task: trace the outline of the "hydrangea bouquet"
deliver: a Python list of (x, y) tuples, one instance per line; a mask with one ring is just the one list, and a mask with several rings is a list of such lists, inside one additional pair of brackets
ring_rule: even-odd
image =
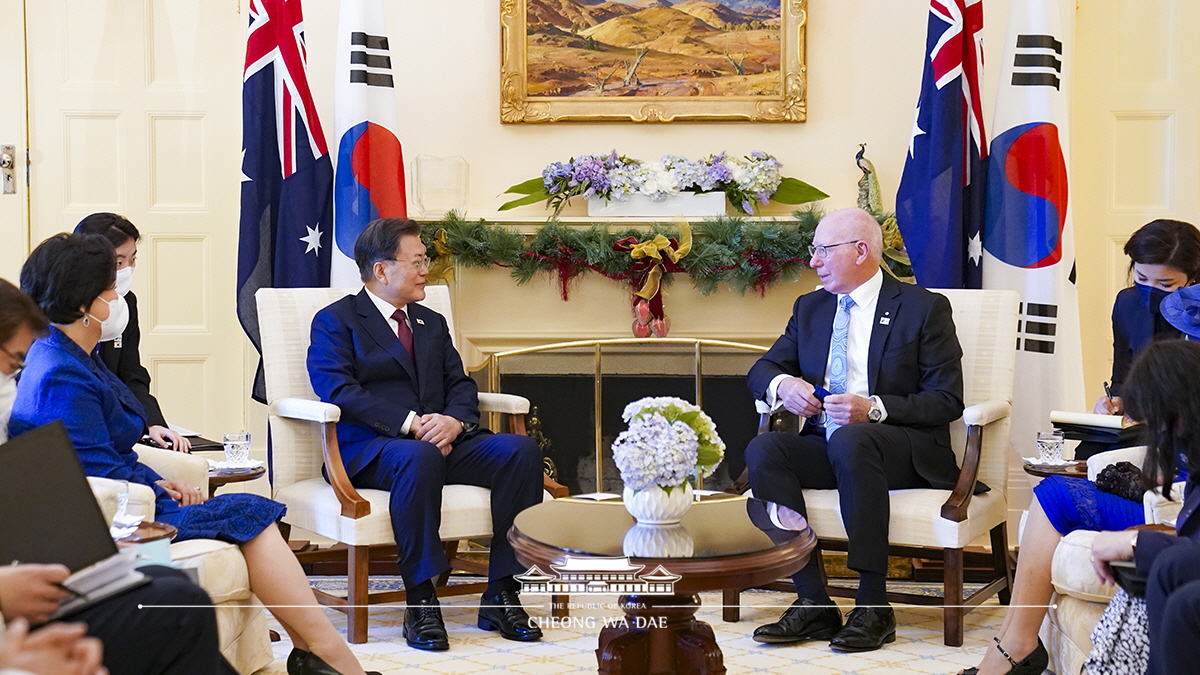
[(771, 155), (758, 150), (743, 158), (732, 157), (722, 153), (694, 161), (679, 155), (665, 155), (660, 160), (645, 162), (612, 152), (607, 155), (584, 155), (548, 165), (541, 176), (510, 187), (505, 193), (525, 195), (500, 206), (501, 211), (546, 200), (556, 216), (572, 197), (599, 198), (626, 202), (633, 194), (647, 195), (652, 201), (662, 201), (684, 192), (702, 193), (722, 191), (737, 210), (750, 215), (758, 205), (774, 201), (787, 204), (801, 204), (822, 199), (828, 195), (806, 183), (780, 174), (781, 163)]
[(708, 476), (723, 459), (725, 447), (711, 418), (698, 407), (678, 398), (668, 397), (648, 397), (630, 403), (623, 412), (623, 418), (630, 427), (618, 436), (612, 447), (614, 459), (627, 489), (639, 491), (658, 486), (669, 493), (674, 488), (684, 485), (689, 475)]

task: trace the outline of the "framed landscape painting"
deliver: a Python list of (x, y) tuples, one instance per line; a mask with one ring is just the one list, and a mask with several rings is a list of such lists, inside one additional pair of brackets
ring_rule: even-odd
[(808, 0), (501, 0), (502, 43), (501, 122), (510, 123), (630, 121), (638, 122), (713, 121), (802, 122), (806, 119), (805, 37)]

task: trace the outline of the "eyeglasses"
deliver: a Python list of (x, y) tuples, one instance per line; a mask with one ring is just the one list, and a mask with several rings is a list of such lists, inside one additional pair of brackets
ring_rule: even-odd
[(831, 249), (842, 245), (859, 243), (862, 240), (853, 240), (849, 241), (843, 242), (837, 244), (809, 246), (808, 249), (811, 257), (816, 257), (822, 259), (826, 259), (829, 255)]
[(413, 266), (417, 270), (423, 269), (428, 270), (430, 266), (431, 260), (429, 256), (422, 256), (422, 258), (413, 260), (407, 260), (385, 259), (386, 262), (401, 263)]
[(13, 375), (20, 373), (25, 367), (24, 361), (20, 358), (12, 353), (2, 346), (0, 346), (0, 351), (13, 361), (14, 365), (14, 370)]

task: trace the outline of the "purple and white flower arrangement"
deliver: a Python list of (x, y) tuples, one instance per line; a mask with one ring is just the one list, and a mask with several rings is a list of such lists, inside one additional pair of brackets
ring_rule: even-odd
[(614, 458), (626, 487), (636, 491), (658, 486), (669, 492), (673, 488), (683, 485), (689, 476), (696, 475), (702, 477), (709, 475), (723, 459), (725, 446), (718, 434), (712, 419), (699, 408), (681, 399), (672, 397), (648, 397), (630, 403), (623, 412), (623, 418), (630, 426), (618, 436), (612, 447)]
[(606, 155), (583, 155), (564, 162), (553, 162), (544, 169), (541, 176), (510, 187), (506, 192), (524, 196), (501, 205), (501, 211), (546, 200), (556, 216), (572, 197), (625, 201), (635, 194), (642, 194), (654, 201), (662, 201), (685, 192), (699, 193), (723, 192), (736, 209), (747, 215), (773, 200), (784, 204), (800, 204), (828, 197), (825, 193), (799, 180), (780, 175), (781, 162), (765, 152), (755, 151), (744, 157), (734, 157), (721, 153), (697, 160), (690, 160), (680, 155), (665, 155), (661, 159), (647, 162), (619, 155), (614, 151)]

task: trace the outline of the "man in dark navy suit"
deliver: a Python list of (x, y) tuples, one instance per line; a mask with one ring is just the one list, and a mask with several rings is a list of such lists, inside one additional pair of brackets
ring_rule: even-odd
[(763, 413), (781, 407), (810, 420), (800, 434), (770, 433), (757, 436), (747, 447), (746, 460), (754, 496), (806, 513), (801, 489), (837, 489), (848, 538), (848, 565), (861, 575), (854, 608), (843, 628), (841, 615), (827, 595), (815, 557), (793, 577), (799, 598), (778, 622), (758, 627), (753, 636), (759, 642), (778, 643), (823, 639), (840, 651), (869, 651), (895, 639), (895, 619), (886, 597), (889, 490), (911, 488), (953, 489), (958, 472), (947, 426), (963, 414), (962, 352), (955, 331), (949, 302), (944, 296), (895, 280), (881, 271), (882, 234), (876, 219), (861, 209), (844, 209), (825, 216), (814, 233), (811, 263), (825, 288), (799, 297), (785, 332), (748, 373), (748, 385)]
[(493, 529), (488, 587), (481, 602), (478, 625), (487, 630), (499, 630), (505, 638), (523, 641), (540, 639), (542, 633), (521, 607), (513, 575), (522, 572), (506, 536), (517, 513), (542, 501), (542, 458), (537, 444), (525, 435), (497, 434), (478, 428), (477, 385), (465, 373), (443, 316), (417, 303), (424, 298), (428, 261), (416, 221), (391, 218), (370, 222), (355, 243), (355, 259), (366, 288), (323, 309), (314, 316), (307, 364), (313, 388), (321, 400), (340, 406), (342, 414), (336, 430), (347, 473), (355, 487), (388, 490), (400, 570), (409, 596), (403, 631), (409, 644), (417, 649), (446, 650), (449, 642), (432, 581), (449, 568), (439, 537), (442, 489), (444, 484), (467, 484), (490, 488)]

